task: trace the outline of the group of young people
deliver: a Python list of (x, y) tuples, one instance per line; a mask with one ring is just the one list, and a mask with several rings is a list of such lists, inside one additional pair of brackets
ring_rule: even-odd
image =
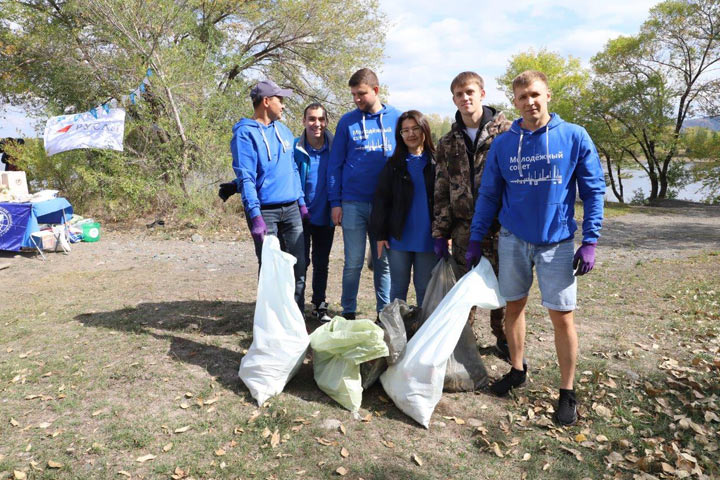
[[(283, 99), (293, 93), (266, 79), (250, 90), (255, 114), (236, 123), (231, 145), (236, 181), (222, 184), (219, 193), (223, 200), (240, 191), (259, 262), (265, 234), (277, 235), (283, 250), (295, 256), (295, 301), (304, 313), (305, 276), (309, 262), (313, 264), (312, 295), (313, 313), (319, 320), (329, 321), (326, 293), (329, 259), (336, 225), (342, 228), (344, 248), (341, 305), (344, 318), (356, 318), (357, 298), (367, 239), (371, 246), (377, 312), (394, 299), (406, 300), (411, 276), (419, 306), (437, 261), (452, 256), (462, 275), (485, 255), (494, 267), (507, 308), (492, 311), (489, 318), (499, 353), (512, 365), (509, 372), (490, 386), (491, 392), (502, 397), (525, 382), (528, 368), (524, 358), (525, 306), (535, 270), (542, 299), (553, 324), (561, 378), (555, 421), (565, 426), (576, 423), (577, 413), (573, 384), (576, 363), (577, 341), (573, 313), (576, 307), (576, 277), (592, 270), (603, 215), (604, 175), (594, 145), (583, 127), (565, 122), (547, 109), (551, 96), (546, 75), (537, 71), (525, 71), (513, 80), (514, 104), (522, 116), (511, 123), (503, 114), (484, 104), (484, 81), (476, 72), (461, 72), (449, 86), (457, 112), (451, 129), (434, 146), (427, 118), (417, 110), (402, 112), (380, 101), (378, 77), (366, 67), (354, 73), (348, 83), (356, 108), (342, 116), (333, 135), (327, 130), (327, 110), (317, 102), (306, 106), (303, 115), (303, 133), (296, 139), (282, 122)], [(583, 202), (582, 245), (574, 249), (576, 190)], [(474, 308), (468, 321), (474, 321), (477, 314)]]

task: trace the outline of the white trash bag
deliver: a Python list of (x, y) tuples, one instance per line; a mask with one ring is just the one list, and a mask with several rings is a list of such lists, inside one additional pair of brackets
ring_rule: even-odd
[(279, 240), (274, 236), (265, 236), (262, 248), (262, 263), (259, 277), (253, 327), (253, 341), (246, 355), (242, 359), (238, 374), (260, 407), (271, 397), (280, 393), (289, 380), (297, 373), (309, 345), (309, 338), (303, 317), (294, 299), (295, 283), (293, 268), (296, 260), (294, 256), (280, 250)]
[(390, 366), (380, 377), (383, 387), (398, 408), (428, 429), (431, 416), (442, 395), (445, 373), (448, 359), (454, 351), (467, 320), (470, 309), (474, 306), (484, 309), (496, 309), (505, 305), (505, 299), (499, 295), (497, 279), (488, 260), (483, 257), (479, 264), (462, 277), (448, 293), (414, 336), (409, 341), (403, 354), (398, 362)]

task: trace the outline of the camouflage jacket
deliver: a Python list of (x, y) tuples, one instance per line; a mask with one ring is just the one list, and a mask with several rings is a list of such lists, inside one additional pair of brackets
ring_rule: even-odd
[(470, 179), (470, 167), (464, 135), (464, 127), (458, 114), (451, 130), (438, 141), (436, 153), (436, 169), (432, 234), (433, 238), (453, 238), (455, 229), (468, 230), (473, 216), (475, 203), (488, 151), (494, 138), (510, 128), (511, 123), (502, 112), (497, 112), (492, 108), (493, 118), (484, 125), (478, 136), (474, 157), (474, 179), (475, 191), (473, 191)]

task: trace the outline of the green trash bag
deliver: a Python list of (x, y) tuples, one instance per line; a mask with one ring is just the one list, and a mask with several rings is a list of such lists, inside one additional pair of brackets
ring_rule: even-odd
[(384, 330), (369, 320), (347, 320), (337, 315), (332, 321), (316, 329), (310, 336), (310, 344), (313, 350), (314, 378), (319, 388), (342, 406), (353, 412), (357, 412), (361, 406), (362, 390), (360, 364), (378, 358), (388, 356), (389, 351), (384, 339)]

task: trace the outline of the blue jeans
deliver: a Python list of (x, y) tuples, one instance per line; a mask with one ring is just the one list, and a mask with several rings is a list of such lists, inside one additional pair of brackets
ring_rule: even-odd
[[(288, 205), (268, 207), (261, 207), (261, 214), (267, 227), (267, 234), (277, 236), (280, 242), (281, 250), (294, 256), (297, 260), (293, 268), (295, 280), (295, 300), (304, 317), (304, 301), (305, 273), (306, 269), (305, 262), (304, 242), (302, 221), (297, 201)], [(261, 266), (262, 242), (254, 242), (255, 250), (259, 266)], [(250, 220), (246, 219), (250, 228)]]
[[(342, 222), (345, 260), (343, 270), (341, 303), (344, 313), (355, 313), (357, 309), (357, 298), (361, 273), (365, 259), (366, 241), (368, 237), (375, 252), (376, 239), (368, 231), (368, 227), (371, 208), (371, 203), (350, 201), (343, 201), (342, 206), (343, 211)], [(390, 280), (390, 272), (386, 253), (384, 252), (379, 260), (376, 254), (372, 254), (373, 262), (374, 284), (376, 297), (376, 309), (378, 313), (389, 302)]]
[(432, 270), (439, 260), (433, 252), (412, 252), (393, 249), (389, 249), (387, 253), (391, 275), (391, 279), (390, 300), (400, 299), (406, 302), (410, 279), (411, 267), (413, 272), (413, 282), (416, 294), (417, 305), (421, 307), (427, 287), (431, 276)]
[[(326, 301), (326, 291), (329, 267), (329, 257), (333, 241), (335, 228), (332, 226), (320, 226), (307, 223), (303, 225), (305, 245), (305, 257), (306, 261), (305, 272), (312, 261), (313, 270), (312, 279), (312, 304), (317, 307), (321, 303)], [(310, 254), (312, 245), (312, 256)]]

